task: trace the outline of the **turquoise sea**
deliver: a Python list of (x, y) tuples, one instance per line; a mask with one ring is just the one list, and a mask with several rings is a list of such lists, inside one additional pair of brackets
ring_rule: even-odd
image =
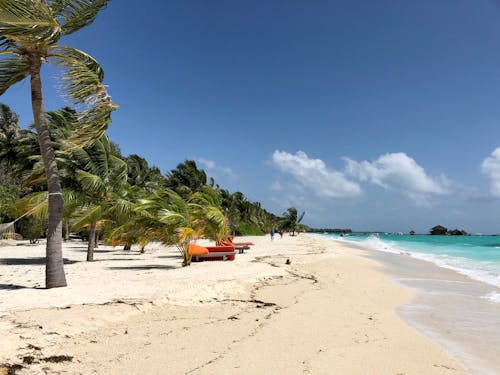
[[(332, 234), (324, 235), (343, 241), (355, 243), (366, 249), (394, 253), (404, 253), (410, 256), (432, 262), (441, 267), (452, 269), (473, 279), (481, 281), (500, 288), (500, 236), (480, 236), (476, 235), (466, 236), (446, 236), (412, 235), (376, 234), (365, 235), (357, 234), (342, 236)], [(491, 300), (500, 302), (500, 294), (495, 292), (484, 297)]]

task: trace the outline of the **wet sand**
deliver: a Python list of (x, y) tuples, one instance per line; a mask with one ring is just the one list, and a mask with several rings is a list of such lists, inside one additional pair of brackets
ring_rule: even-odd
[(500, 347), (500, 304), (484, 297), (493, 292), (500, 293), (500, 288), (475, 280), (449, 269), (439, 267), (433, 263), (411, 257), (404, 253), (398, 254), (368, 250), (364, 250), (361, 246), (349, 243), (350, 247), (361, 250), (365, 256), (380, 263), (384, 272), (388, 272), (393, 277), (395, 282), (410, 288), (417, 293), (410, 303), (398, 307), (396, 311), (403, 320), (440, 344), (456, 358), (466, 368), (468, 373), (489, 375), (500, 374), (500, 357), (497, 352)]

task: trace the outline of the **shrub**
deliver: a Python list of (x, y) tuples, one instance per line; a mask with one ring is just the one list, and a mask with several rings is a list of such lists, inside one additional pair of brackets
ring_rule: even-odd
[(255, 224), (244, 222), (240, 222), (235, 231), (237, 236), (238, 235), (244, 236), (247, 235), (264, 235), (263, 231), (257, 226)]

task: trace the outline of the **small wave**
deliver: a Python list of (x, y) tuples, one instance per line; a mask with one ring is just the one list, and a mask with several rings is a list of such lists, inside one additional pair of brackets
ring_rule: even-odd
[(493, 291), (483, 296), (482, 298), (495, 302), (500, 303), (500, 293)]
[(381, 240), (378, 236), (372, 235), (367, 238), (361, 241), (356, 241), (356, 243), (358, 243), (364, 247), (374, 250), (382, 251), (397, 254), (401, 253), (402, 251), (393, 247), (390, 243)]
[(495, 286), (500, 287), (500, 270), (497, 264), (485, 261), (481, 262), (462, 257), (448, 255), (446, 254), (434, 254), (430, 252), (421, 252), (409, 249), (399, 245), (390, 243), (383, 240), (376, 236), (371, 236), (361, 241), (350, 241), (344, 238), (346, 242), (356, 243), (369, 250), (373, 250), (386, 252), (396, 254), (406, 255), (433, 263), (440, 267), (449, 269), (471, 278)]

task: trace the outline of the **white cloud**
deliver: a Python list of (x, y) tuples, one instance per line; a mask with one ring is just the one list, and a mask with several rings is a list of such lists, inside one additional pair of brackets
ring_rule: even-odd
[(283, 189), (282, 185), (277, 181), (276, 181), (271, 185), (270, 189), (274, 191), (282, 191)]
[(214, 161), (202, 158), (196, 158), (196, 161), (208, 170), (217, 171), (223, 172), (224, 173), (228, 175), (232, 175), (233, 173), (232, 169), (228, 167), (224, 167), (219, 165)]
[(487, 175), (491, 180), (491, 184), (490, 189), (492, 194), (497, 197), (500, 197), (500, 148), (497, 148), (492, 152), (491, 156), (487, 157), (482, 163), (481, 168), (483, 173)]
[(428, 205), (428, 198), (433, 195), (448, 194), (448, 189), (449, 181), (445, 176), (435, 177), (429, 176), (422, 167), (415, 162), (416, 161), (404, 153), (391, 153), (380, 156), (377, 160), (372, 162), (364, 161), (358, 162), (347, 157), (343, 158), (346, 163), (345, 170), (346, 174), (361, 181), (367, 181), (373, 184), (383, 187), (384, 189), (398, 191), (414, 200), (417, 204), (424, 205)]
[(198, 158), (197, 161), (205, 167), (209, 169), (214, 169), (216, 168), (216, 164), (214, 161), (202, 158)]
[(347, 179), (343, 173), (335, 170), (329, 169), (321, 159), (311, 159), (302, 151), (298, 151), (295, 155), (282, 151), (276, 150), (272, 156), (272, 163), (283, 172), (291, 174), (299, 183), (315, 192), (318, 196), (327, 197), (339, 197), (356, 196), (362, 193), (360, 186), (357, 183)]

